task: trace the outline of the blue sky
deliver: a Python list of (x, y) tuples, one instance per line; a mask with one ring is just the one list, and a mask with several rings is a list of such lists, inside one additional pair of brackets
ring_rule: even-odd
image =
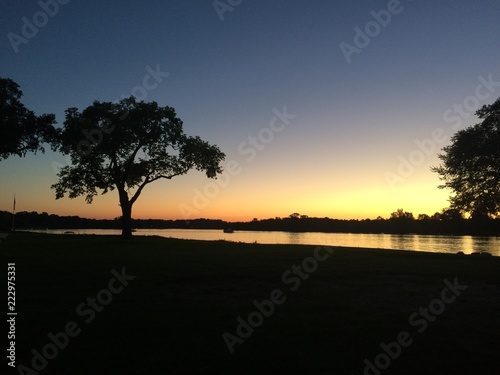
[[(442, 117), (456, 105), (471, 107), (491, 103), (500, 96), (500, 76), (498, 40), (498, 1), (440, 1), (235, 1), (69, 1), (63, 4), (46, 1), (54, 15), (43, 16), (43, 7), (37, 2), (15, 2), (2, 5), (0, 41), (0, 76), (14, 79), (24, 92), (23, 102), (37, 113), (54, 113), (62, 125), (67, 107), (85, 108), (95, 100), (114, 101), (133, 92), (176, 109), (187, 134), (197, 135), (219, 146), (241, 169), (225, 186), (217, 185), (219, 190), (206, 197), (208, 179), (196, 172), (148, 187), (134, 207), (134, 217), (184, 218), (188, 206), (192, 217), (244, 219), (286, 216), (294, 212), (317, 216), (356, 218), (386, 216), (400, 207), (415, 213), (434, 213), (446, 206), (449, 192), (437, 190), (439, 180), (429, 167), (438, 163), (436, 155), (454, 133), (453, 122)], [(63, 156), (49, 152), (22, 158), (13, 157), (0, 163), (0, 209), (10, 210), (15, 192), (19, 210), (33, 210), (93, 217), (119, 217), (118, 199), (112, 191), (89, 206), (82, 199), (55, 201), (50, 185), (58, 181), (53, 167), (65, 163)], [(272, 133), (250, 162), (240, 151), (249, 148), (248, 138), (265, 134), (277, 110), (294, 116), (282, 131)], [(355, 46), (356, 28), (374, 36), (347, 61), (340, 44), (345, 43)], [(39, 24), (37, 34), (13, 48), (11, 32), (23, 38), (23, 18)], [(161, 72), (154, 89), (139, 88), (151, 70)], [(472, 110), (467, 110), (457, 128), (476, 123)], [(430, 139), (429, 152), (421, 155), (415, 142)], [(195, 207), (196, 192), (202, 192), (208, 202)], [(438, 142), (431, 139), (434, 130), (443, 130)], [(410, 163), (409, 173), (400, 173), (405, 162)], [(224, 4), (232, 11), (216, 12)], [(380, 13), (385, 26), (373, 16)]]

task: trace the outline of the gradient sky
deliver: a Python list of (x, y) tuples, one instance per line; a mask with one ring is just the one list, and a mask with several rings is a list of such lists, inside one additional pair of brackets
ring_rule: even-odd
[[(479, 106), (492, 103), (500, 94), (500, 59), (498, 18), (500, 7), (498, 0), (394, 1), (264, 1), (236, 0), (104, 1), (60, 0), (59, 10), (52, 6), (46, 11), (35, 1), (3, 2), (0, 14), (0, 76), (11, 78), (22, 87), (24, 104), (38, 114), (54, 113), (62, 126), (67, 107), (85, 108), (95, 100), (112, 101), (135, 93), (141, 95), (146, 91), (139, 89), (149, 69), (162, 71), (157, 87), (147, 92), (145, 99), (174, 107), (184, 123), (185, 132), (218, 145), (236, 169), (214, 182), (198, 172), (149, 185), (134, 206), (133, 217), (176, 219), (202, 217), (232, 220), (285, 216), (297, 212), (311, 216), (353, 219), (387, 217), (399, 207), (411, 212), (432, 214), (447, 206), (448, 191), (438, 190), (439, 177), (429, 169), (438, 163), (437, 152), (448, 143), (454, 131), (478, 122), (473, 114)], [(67, 162), (62, 155), (49, 152), (20, 158), (15, 156), (0, 162), (0, 209), (10, 211), (15, 193), (18, 211), (34, 211), (99, 218), (113, 218), (121, 215), (116, 191), (96, 198), (91, 206), (81, 198), (56, 200), (50, 185), (57, 182), (56, 169)], [(28, 35), (23, 19), (39, 24), (37, 35)], [(275, 116), (285, 109), (291, 119), (274, 122), (274, 132), (269, 125)], [(11, 32), (25, 38), (25, 43), (14, 45)], [(257, 137), (259, 144), (252, 146), (248, 137)], [(360, 29), (372, 36), (358, 36)]]

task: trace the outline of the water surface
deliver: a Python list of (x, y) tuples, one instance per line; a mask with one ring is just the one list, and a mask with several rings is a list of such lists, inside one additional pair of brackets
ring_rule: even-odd
[[(314, 232), (296, 233), (273, 231), (237, 231), (233, 233), (225, 233), (221, 230), (173, 229), (141, 229), (133, 234), (138, 235), (149, 235), (185, 239), (208, 240), (222, 240), (238, 242), (268, 244), (298, 244), (374, 248), (450, 253), (456, 253), (461, 250), (466, 254), (483, 251), (500, 257), (500, 237), (451, 236), (431, 235), (411, 235), (377, 234), (327, 233)], [(120, 230), (81, 229), (72, 231), (78, 234), (121, 234)], [(38, 232), (62, 234), (67, 230), (47, 230)]]

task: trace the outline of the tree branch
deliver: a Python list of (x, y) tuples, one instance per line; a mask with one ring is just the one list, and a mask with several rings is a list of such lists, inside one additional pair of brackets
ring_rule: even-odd
[(149, 175), (139, 187), (133, 196), (130, 200), (132, 204), (137, 200), (145, 186), (150, 183), (158, 180), (163, 178), (166, 179), (172, 179), (173, 177), (187, 173), (191, 168), (190, 167), (186, 167), (186, 168), (178, 172), (172, 174), (166, 175), (161, 175), (157, 176), (152, 179), (149, 179)]

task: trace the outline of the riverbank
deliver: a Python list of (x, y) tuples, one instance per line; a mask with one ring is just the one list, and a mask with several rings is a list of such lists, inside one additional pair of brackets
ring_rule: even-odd
[(500, 290), (500, 258), (464, 256), (403, 251), (309, 246), (244, 244), (221, 241), (192, 241), (139, 236), (127, 242), (112, 236), (51, 235), (28, 233), (12, 233), (0, 243), (0, 255), (6, 275), (7, 263), (16, 263), (16, 365), (43, 366), (42, 374), (245, 373), (313, 373), (362, 374), (366, 370), (370, 374), (444, 374), (499, 373), (497, 354), (500, 350), (500, 322), (498, 318)]

